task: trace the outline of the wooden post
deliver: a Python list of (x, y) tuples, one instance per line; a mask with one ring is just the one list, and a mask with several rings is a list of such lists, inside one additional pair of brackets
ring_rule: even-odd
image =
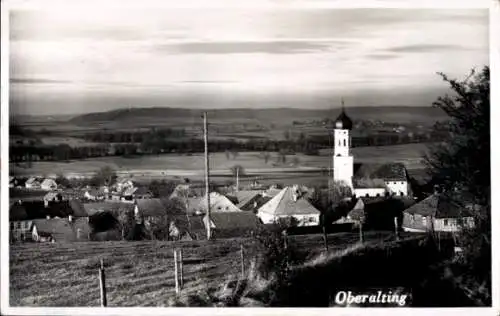
[(101, 259), (100, 262), (101, 265), (99, 269), (100, 290), (101, 303), (101, 307), (106, 307), (107, 305), (106, 293), (105, 278), (105, 273), (104, 268), (103, 259)]
[(236, 191), (239, 191), (239, 166), (237, 166), (236, 169)]
[(180, 280), (180, 287), (182, 290), (183, 286), (183, 254), (182, 249), (183, 248), (179, 249), (179, 262)]
[(328, 252), (328, 238), (326, 228), (325, 216), (326, 217), (323, 213), (322, 215), (322, 226), (323, 234), (324, 244), (325, 252)]
[(244, 248), (242, 243), (240, 246), (240, 251), (241, 267), (241, 276), (243, 280), (245, 277), (245, 272), (244, 255)]
[(174, 270), (175, 276), (174, 274), (175, 280), (175, 291), (177, 295), (180, 293), (179, 282), (178, 262), (177, 257), (177, 251), (178, 250), (174, 249)]
[(360, 243), (363, 243), (364, 242), (363, 238), (364, 240), (363, 231), (363, 226), (362, 228), (363, 224), (362, 221), (359, 221), (359, 239)]
[(398, 221), (397, 217), (394, 217), (394, 222), (395, 234), (396, 240), (399, 240), (399, 236)]
[(208, 135), (207, 118), (207, 114), (208, 113), (204, 112), (204, 138), (205, 160), (205, 181), (206, 189), (205, 187), (207, 201), (206, 203), (207, 211), (206, 215), (208, 224), (206, 228), (207, 232), (207, 240), (210, 240), (212, 236), (211, 235), (211, 222), (210, 211), (209, 180), (209, 167), (208, 144)]

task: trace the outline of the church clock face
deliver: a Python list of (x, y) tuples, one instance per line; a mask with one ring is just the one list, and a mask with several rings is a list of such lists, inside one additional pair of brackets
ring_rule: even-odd
[(336, 123), (336, 128), (338, 129), (342, 129), (342, 122), (338, 121)]

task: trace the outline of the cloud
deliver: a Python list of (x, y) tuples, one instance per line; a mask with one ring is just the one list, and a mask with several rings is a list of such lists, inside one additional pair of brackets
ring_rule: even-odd
[(320, 42), (318, 41), (230, 41), (224, 42), (191, 42), (171, 44), (159, 44), (155, 48), (170, 54), (244, 54), (257, 53), (280, 54), (294, 54), (313, 53), (325, 51), (334, 51), (345, 46), (347, 42), (339, 41)]
[(469, 50), (470, 48), (464, 46), (458, 45), (431, 44), (417, 44), (415, 45), (410, 45), (398, 46), (387, 49), (387, 51), (398, 53), (422, 53), (440, 51), (452, 52), (458, 50)]
[(66, 80), (60, 80), (44, 78), (17, 78), (13, 77), (15, 78), (10, 78), (9, 80), (11, 84), (64, 84), (73, 83), (72, 81)]
[(394, 59), (399, 57), (401, 57), (396, 54), (390, 54), (378, 53), (374, 53), (372, 54), (368, 54), (365, 56), (369, 59), (380, 60), (387, 60)]

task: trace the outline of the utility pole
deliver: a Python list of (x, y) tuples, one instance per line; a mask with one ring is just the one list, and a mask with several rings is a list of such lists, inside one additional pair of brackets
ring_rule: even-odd
[(236, 190), (238, 193), (239, 189), (239, 166), (237, 166), (236, 169)]
[(207, 112), (204, 112), (204, 135), (205, 157), (205, 174), (206, 196), (206, 203), (207, 211), (206, 215), (207, 219), (207, 240), (211, 240), (211, 228), (210, 207), (209, 176), (209, 168), (208, 145), (208, 139), (207, 116)]

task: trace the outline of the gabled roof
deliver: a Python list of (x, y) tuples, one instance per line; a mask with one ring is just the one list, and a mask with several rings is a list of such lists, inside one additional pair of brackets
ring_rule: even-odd
[(53, 179), (47, 178), (43, 180), (41, 184), (43, 186), (49, 185), (49, 186), (54, 184), (57, 185), (56, 181)]
[(381, 179), (385, 181), (407, 181), (406, 168), (403, 163), (393, 163), (383, 164), (368, 163), (364, 164), (354, 164), (354, 179)]
[(88, 234), (91, 230), (86, 218), (74, 219), (72, 224), (67, 218), (54, 218), (52, 219), (35, 219), (32, 221), (33, 225), (37, 227), (37, 232), (43, 235), (51, 235), (55, 238), (56, 242), (65, 241), (77, 241), (77, 232), (80, 228), (80, 240), (88, 240)]
[(154, 198), (152, 199), (140, 199), (136, 200), (137, 205), (139, 209), (143, 216), (162, 216), (167, 215), (167, 211), (164, 205), (159, 198)]
[[(259, 227), (260, 222), (257, 216), (250, 212), (213, 212), (210, 217), (212, 223), (212, 227), (216, 229), (254, 229)], [(206, 224), (206, 214), (204, 217), (204, 221)]]
[(304, 198), (300, 196), (295, 202), (293, 198), (294, 193), (292, 187), (286, 187), (277, 195), (268, 202), (259, 208), (258, 212), (261, 212), (277, 216), (282, 215), (316, 214), (321, 213), (311, 203)]
[(459, 204), (460, 196), (456, 195), (450, 196), (446, 194), (433, 194), (418, 203), (417, 203), (405, 210), (406, 213), (411, 214), (417, 214), (423, 216), (432, 216), (436, 218), (457, 218), (461, 217), (470, 216), (466, 210), (466, 208), (471, 206), (471, 203), (466, 203), (463, 206)]
[[(212, 192), (210, 195), (210, 212), (241, 212), (241, 210), (235, 205), (225, 196), (216, 192)], [(199, 206), (199, 208), (204, 214), (206, 211), (206, 196), (201, 199)]]
[(33, 177), (29, 178), (28, 180), (26, 180), (25, 184), (34, 184), (35, 182), (42, 183), (40, 182), (44, 179), (43, 178), (37, 177)]
[(237, 207), (241, 209), (242, 208), (246, 206), (250, 203), (253, 203), (254, 200), (261, 195), (262, 190), (241, 190), (243, 191), (238, 191), (234, 193), (237, 199)]

